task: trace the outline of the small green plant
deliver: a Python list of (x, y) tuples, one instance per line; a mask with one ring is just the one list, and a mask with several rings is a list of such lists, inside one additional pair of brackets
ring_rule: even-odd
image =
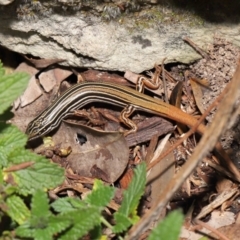
[[(64, 170), (60, 167), (41, 156), (35, 154), (25, 148), (27, 137), (12, 125), (0, 123), (0, 162), (2, 170), (0, 173), (0, 216), (1, 220), (8, 218), (8, 225), (4, 224), (0, 224), (0, 234), (2, 238), (35, 239), (39, 240), (44, 239), (58, 239), (65, 240), (66, 239), (77, 240), (89, 233), (90, 239), (104, 239), (102, 228), (107, 228), (111, 230), (111, 234), (119, 239), (126, 235), (128, 228), (139, 220), (137, 210), (141, 196), (143, 195), (146, 182), (146, 168), (145, 164), (141, 164), (136, 167), (134, 177), (128, 188), (123, 195), (123, 200), (119, 209), (111, 216), (105, 217), (104, 210), (114, 196), (114, 187), (106, 186), (99, 180), (95, 180), (92, 192), (84, 199), (64, 197), (51, 202), (48, 197), (47, 190), (55, 187), (62, 183), (64, 179)], [(12, 102), (26, 87), (29, 77), (23, 73), (17, 73), (6, 75), (1, 62), (0, 65), (0, 111), (0, 117), (7, 110)], [(149, 237), (150, 240), (157, 239), (178, 239), (178, 237), (183, 217), (179, 212), (173, 213), (154, 230)]]

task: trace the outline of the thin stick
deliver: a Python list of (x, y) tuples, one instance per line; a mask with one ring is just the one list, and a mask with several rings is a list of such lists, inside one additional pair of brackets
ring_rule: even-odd
[(204, 58), (208, 60), (209, 58), (208, 54), (199, 47), (192, 41), (187, 37), (183, 37), (182, 39), (186, 42), (198, 53)]
[(216, 229), (205, 223), (199, 220), (195, 220), (194, 222), (197, 222), (195, 223), (205, 228), (211, 232), (216, 234), (221, 240), (231, 240), (228, 238)]
[(165, 98), (165, 102), (168, 103), (169, 103), (168, 98), (167, 88), (166, 83), (166, 78), (165, 73), (164, 62), (166, 59), (165, 57), (162, 61), (161, 65), (162, 71), (162, 77), (164, 89)]

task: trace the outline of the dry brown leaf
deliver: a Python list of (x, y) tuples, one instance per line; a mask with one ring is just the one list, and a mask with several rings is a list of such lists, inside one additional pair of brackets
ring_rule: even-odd
[(222, 192), (232, 188), (234, 185), (232, 181), (226, 178), (221, 178), (217, 181), (216, 185), (216, 189), (218, 193), (222, 193)]
[(183, 82), (181, 80), (181, 82), (179, 81), (175, 86), (170, 97), (170, 101), (169, 99), (171, 105), (173, 105), (179, 108), (180, 108), (181, 104), (182, 90), (183, 86)]
[(60, 68), (57, 67), (57, 68), (52, 69), (41, 72), (38, 76), (39, 81), (41, 85), (46, 92), (49, 92), (54, 89), (55, 86), (60, 86), (63, 80), (64, 80), (72, 74), (72, 72), (71, 71)]
[(72, 71), (66, 69), (60, 68), (56, 67), (58, 68), (55, 68), (53, 69), (55, 78), (56, 78), (56, 82), (58, 86), (59, 86), (61, 82), (71, 75), (73, 74)]
[(38, 84), (36, 79), (33, 75), (29, 81), (27, 88), (21, 97), (20, 96), (21, 107), (24, 107), (30, 104), (40, 97), (43, 93), (41, 89)]
[(209, 85), (206, 79), (201, 80), (201, 81), (197, 79), (191, 78), (190, 81), (193, 93), (196, 103), (197, 106), (201, 113), (203, 114), (205, 110), (204, 109), (202, 102), (203, 96), (203, 86), (206, 90), (208, 88), (209, 90)]
[(196, 219), (199, 219), (205, 216), (213, 211), (213, 209), (215, 209), (222, 205), (222, 204), (233, 196), (238, 192), (238, 188), (236, 186), (235, 188), (227, 189), (217, 196), (215, 200), (203, 208), (202, 208), (201, 212), (197, 215)]
[[(28, 73), (31, 77), (31, 78), (29, 81), (29, 82), (28, 86), (23, 95), (14, 102), (14, 109), (17, 109), (21, 103), (21, 107), (25, 106), (32, 102), (36, 99), (41, 96), (42, 93), (40, 88), (39, 87), (36, 83), (35, 75), (38, 71), (37, 69), (31, 66), (26, 63), (22, 63), (18, 65), (14, 72), (24, 72)], [(29, 85), (31, 90), (29, 92)]]
[[(211, 213), (211, 217), (209, 221), (206, 223), (210, 226), (217, 229), (223, 226), (227, 226), (235, 222), (235, 217), (234, 213), (230, 212), (221, 212), (216, 210)], [(181, 239), (190, 240), (199, 240), (203, 235), (199, 233), (196, 233), (188, 229), (190, 228), (185, 226), (182, 227), (181, 234)], [(204, 228), (200, 229), (200, 232), (210, 234), (210, 231)], [(231, 238), (230, 238), (231, 240), (233, 239)]]
[[(183, 82), (181, 82), (179, 81), (174, 88), (171, 94), (170, 99), (170, 104), (175, 106), (179, 108), (181, 107), (181, 100), (182, 94)], [(178, 123), (177, 123), (177, 127), (180, 134), (182, 134), (186, 132), (188, 128), (184, 124)]]
[(47, 93), (51, 91), (52, 89), (53, 91), (53, 89), (56, 84), (56, 79), (54, 74), (54, 70), (50, 69), (52, 70), (46, 71), (41, 73), (38, 78), (41, 85)]
[(71, 154), (68, 156), (66, 161), (68, 162), (69, 166), (73, 171), (81, 176), (90, 177), (96, 177), (101, 179), (107, 182), (112, 183), (118, 179), (125, 169), (128, 163), (129, 151), (126, 141), (122, 134), (118, 132), (109, 132), (97, 131), (93, 129), (88, 127), (67, 122), (63, 122), (60, 127), (56, 134), (54, 134), (53, 139), (55, 145), (61, 144), (61, 148), (71, 146), (72, 150)]
[(134, 172), (132, 168), (129, 168), (124, 174), (122, 178), (121, 176), (120, 182), (119, 180), (121, 188), (123, 189), (127, 189), (132, 180), (133, 176), (134, 176)]
[(37, 69), (28, 64), (24, 62), (22, 62), (22, 63), (18, 65), (18, 67), (13, 71), (16, 72), (25, 72), (31, 75), (31, 76), (36, 74), (38, 71)]

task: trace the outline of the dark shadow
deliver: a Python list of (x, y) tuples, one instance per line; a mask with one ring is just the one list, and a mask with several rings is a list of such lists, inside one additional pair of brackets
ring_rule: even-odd
[(189, 11), (202, 18), (206, 21), (213, 23), (239, 23), (240, 21), (240, 13), (239, 15), (240, 7), (240, 1), (238, 0), (229, 1), (225, 0), (191, 0), (159, 0), (159, 4), (163, 5), (166, 4), (170, 6), (171, 7), (177, 8), (183, 10)]
[[(80, 18), (91, 20), (89, 13), (101, 18), (101, 11), (96, 10), (106, 5), (106, 8), (118, 9), (120, 15), (127, 12), (134, 12), (139, 11), (142, 9), (149, 9), (149, 7), (168, 7), (171, 9), (179, 10), (185, 12), (190, 12), (208, 22), (215, 23), (240, 23), (240, 16), (239, 12), (240, 8), (240, 0), (233, 0), (230, 2), (226, 0), (180, 0), (158, 0), (158, 4), (153, 4), (147, 3), (151, 1), (141, 1), (135, 0), (131, 1), (131, 6), (129, 5), (129, 1), (123, 0), (120, 7), (112, 1), (108, 3), (99, 0), (91, 1), (67, 1), (67, 5), (58, 1), (51, 0), (27, 1), (21, 0), (23, 1), (14, 1), (13, 3), (6, 6), (0, 6), (0, 14), (3, 16), (11, 12), (12, 20), (16, 21), (17, 17), (23, 15), (26, 21), (29, 22), (34, 21), (34, 16), (31, 20), (31, 16), (37, 15), (38, 19), (44, 19), (53, 14), (58, 14), (64, 16), (72, 16), (81, 11)], [(37, 1), (41, 4), (39, 6), (35, 5)]]

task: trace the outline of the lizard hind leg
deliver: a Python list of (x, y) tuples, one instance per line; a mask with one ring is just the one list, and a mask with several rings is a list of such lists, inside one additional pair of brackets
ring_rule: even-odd
[(131, 105), (127, 105), (122, 111), (120, 115), (120, 121), (130, 128), (131, 129), (124, 132), (124, 136), (126, 136), (130, 134), (131, 133), (135, 133), (137, 130), (137, 126), (133, 121), (129, 119), (129, 116), (133, 113), (135, 109), (134, 106)]

